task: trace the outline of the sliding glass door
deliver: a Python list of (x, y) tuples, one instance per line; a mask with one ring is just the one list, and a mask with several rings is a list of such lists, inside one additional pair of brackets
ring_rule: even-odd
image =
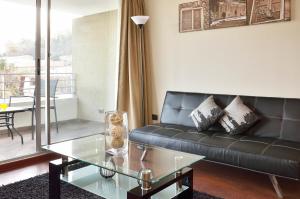
[(50, 93), (49, 125), (48, 132), (51, 138), (50, 143), (82, 137), (103, 132), (104, 128), (104, 112), (115, 109), (116, 95), (118, 54), (119, 16), (120, 0), (51, 0), (50, 19), (50, 58), (49, 77), (50, 85), (49, 89)]
[[(37, 16), (37, 3), (40, 1), (32, 0), (23, 1), (17, 0), (0, 0), (0, 110), (0, 122), (1, 126), (0, 133), (0, 163), (10, 159), (18, 158), (36, 153), (39, 148), (39, 142), (33, 128), (32, 122), (34, 97), (36, 80), (36, 66), (37, 62), (36, 39), (39, 34), (36, 27), (38, 23)], [(7, 113), (7, 106), (9, 106), (16, 112)], [(21, 137), (23, 137), (23, 144)]]
[[(86, 136), (103, 132), (104, 128), (104, 112), (115, 109), (116, 103), (116, 97), (119, 33), (120, 0), (0, 0), (0, 119), (5, 116), (5, 106), (24, 108), (24, 110), (13, 114), (14, 124), (10, 124), (17, 132), (11, 132), (6, 124), (6, 119), (0, 121), (0, 164), (8, 160), (16, 159), (42, 152), (41, 146), (47, 144)], [(23, 136), (23, 143), (20, 141)]]

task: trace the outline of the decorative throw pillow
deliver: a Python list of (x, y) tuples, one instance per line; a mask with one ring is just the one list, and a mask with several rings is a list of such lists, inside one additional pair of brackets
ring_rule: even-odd
[(219, 121), (219, 122), (225, 129), (229, 134), (233, 135), (240, 134), (244, 132), (248, 129), (255, 123), (257, 122), (258, 118), (255, 114), (250, 108), (245, 105), (239, 96), (237, 96), (225, 109), (225, 114)]
[(203, 131), (206, 130), (217, 121), (218, 121), (220, 117), (224, 114), (224, 112), (215, 102), (213, 96), (210, 96), (200, 104), (197, 108), (192, 111), (190, 115), (195, 125), (199, 131)]

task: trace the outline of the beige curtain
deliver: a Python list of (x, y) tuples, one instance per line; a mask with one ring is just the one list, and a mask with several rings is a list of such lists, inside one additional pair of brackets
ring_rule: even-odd
[[(142, 55), (140, 52), (140, 33), (139, 28), (135, 25), (131, 19), (131, 16), (144, 15), (144, 0), (122, 0), (121, 30), (120, 51), (119, 73), (118, 94), (117, 106), (119, 110), (128, 112), (129, 122), (129, 128), (132, 129), (142, 126), (142, 103), (141, 86), (144, 85), (145, 122), (149, 125), (152, 121), (151, 94), (151, 73), (147, 59), (146, 49), (147, 45), (143, 42), (142, 47), (143, 45), (142, 51), (145, 60), (144, 65), (144, 80), (142, 85), (140, 74), (140, 64)], [(145, 32), (146, 32), (147, 28), (143, 32), (144, 41), (148, 41)]]

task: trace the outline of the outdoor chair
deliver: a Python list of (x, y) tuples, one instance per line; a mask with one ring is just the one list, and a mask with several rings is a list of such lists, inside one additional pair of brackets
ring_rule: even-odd
[[(29, 110), (30, 110), (32, 114), (31, 118), (32, 132), (32, 139), (34, 139), (35, 129), (34, 127), (35, 125), (34, 121), (35, 115), (36, 101), (35, 96), (34, 98), (36, 92), (34, 92), (34, 96), (10, 96), (9, 101), (9, 106), (11, 106), (11, 104), (15, 102), (14, 100), (18, 98), (28, 98), (32, 99), (31, 104), (32, 102), (32, 106), (30, 106)], [(56, 129), (57, 133), (59, 132), (58, 129), (57, 111), (56, 106), (56, 92), (58, 81), (59, 80), (50, 80), (50, 102), (53, 101), (52, 105), (50, 105), (50, 109), (54, 110), (55, 117)], [(41, 97), (45, 98), (45, 80), (41, 80)], [(45, 106), (41, 106), (41, 110), (43, 108), (45, 108)]]

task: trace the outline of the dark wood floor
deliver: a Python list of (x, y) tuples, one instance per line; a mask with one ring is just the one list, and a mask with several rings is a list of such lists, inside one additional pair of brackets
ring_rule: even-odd
[[(206, 162), (202, 162), (194, 166), (194, 184), (195, 189), (201, 192), (205, 192), (213, 195), (228, 199), (278, 199), (276, 194), (270, 181), (267, 175), (260, 174), (244, 170), (218, 164)], [(300, 199), (300, 182), (296, 181), (283, 179), (279, 179), (279, 184), (283, 190), (285, 199)]]
[[(73, 119), (75, 120), (71, 120), (59, 122), (59, 133), (56, 132), (55, 125), (52, 125), (51, 132), (51, 139), (53, 143), (85, 136), (99, 133), (103, 132), (104, 128), (104, 124), (99, 122), (77, 119)], [(36, 139), (32, 140), (31, 128), (24, 129), (19, 129), (19, 131), (23, 136), (24, 138), (24, 143), (22, 146), (21, 141), (19, 136), (15, 135), (15, 139), (13, 140), (7, 135), (7, 131), (2, 131), (6, 134), (0, 134), (0, 162), (6, 160), (36, 153)], [(42, 131), (42, 144), (46, 144), (46, 139), (45, 134), (43, 129)]]
[[(194, 188), (201, 192), (205, 192), (209, 194), (228, 199), (277, 199), (276, 195), (270, 182), (268, 176), (226, 166), (205, 162), (201, 162), (201, 163), (194, 165)], [(0, 185), (7, 184), (48, 172), (48, 162), (46, 161), (40, 163), (0, 174)], [(283, 190), (285, 199), (300, 199), (300, 183), (292, 180), (279, 179), (279, 182)]]

